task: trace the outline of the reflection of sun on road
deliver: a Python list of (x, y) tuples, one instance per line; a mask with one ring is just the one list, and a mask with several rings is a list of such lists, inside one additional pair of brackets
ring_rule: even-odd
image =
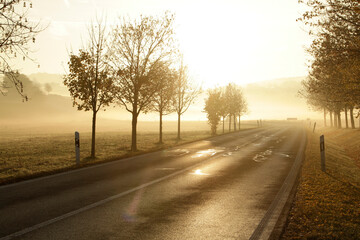
[(224, 150), (208, 149), (207, 150), (197, 151), (195, 155), (192, 156), (192, 158), (202, 157), (207, 156), (212, 156), (218, 152), (222, 152)]
[(199, 169), (195, 170), (192, 174), (197, 175), (208, 175), (210, 174), (204, 173), (203, 173), (201, 169)]

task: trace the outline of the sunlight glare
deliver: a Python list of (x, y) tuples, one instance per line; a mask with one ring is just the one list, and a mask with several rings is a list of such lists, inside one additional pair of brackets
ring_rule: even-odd
[(263, 20), (261, 16), (256, 16), (257, 21), (247, 25), (249, 19), (253, 19), (255, 17), (245, 13), (240, 14), (230, 7), (225, 5), (221, 6), (213, 4), (207, 4), (207, 11), (203, 11), (203, 4), (193, 6), (192, 10), (187, 10), (185, 15), (180, 11), (177, 17), (178, 26), (177, 31), (181, 48), (184, 53), (184, 59), (188, 64), (190, 70), (197, 80), (202, 82), (205, 88), (212, 87), (220, 84), (223, 85), (229, 82), (245, 83), (249, 80), (250, 76), (241, 76), (245, 72), (239, 73), (239, 69), (249, 69), (250, 65), (255, 61), (254, 56), (258, 42), (261, 38), (256, 26), (257, 22)]
[(196, 169), (198, 170), (194, 170), (196, 171), (192, 174), (197, 175), (209, 175), (205, 173), (203, 173), (201, 169)]

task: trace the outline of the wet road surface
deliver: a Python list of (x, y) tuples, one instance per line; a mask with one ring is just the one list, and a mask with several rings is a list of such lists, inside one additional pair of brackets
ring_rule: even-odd
[(274, 226), (286, 197), (277, 197), (284, 187), (291, 187), (289, 176), (297, 175), (297, 170), (290, 171), (304, 146), (304, 130), (297, 125), (289, 125), (284, 127), (272, 126), (262, 128), (246, 130), (184, 145), (166, 150), (42, 178), (0, 187), (0, 239), (223, 239), (266, 239)]

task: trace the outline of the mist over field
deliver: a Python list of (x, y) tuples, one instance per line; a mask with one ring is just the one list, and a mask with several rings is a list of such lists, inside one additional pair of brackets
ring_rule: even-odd
[[(58, 132), (63, 130), (68, 131), (79, 129), (83, 131), (90, 131), (91, 121), (91, 113), (77, 110), (72, 104), (69, 93), (63, 82), (63, 76), (58, 74), (37, 73), (28, 76), (22, 75), (21, 78), (24, 84), (24, 91), (29, 95), (29, 101), (23, 102), (14, 88), (9, 88), (6, 96), (0, 95), (0, 110), (2, 113), (0, 117), (0, 130), (16, 128), (26, 130), (34, 128)], [(301, 87), (301, 82), (305, 77), (299, 77), (295, 78), (286, 78), (263, 81), (244, 85), (243, 88), (244, 94), (248, 100), (250, 112), (242, 118), (248, 120), (266, 119), (273, 120), (283, 120), (291, 117), (300, 119), (313, 118), (322, 118), (319, 113), (311, 111), (306, 104), (306, 100), (300, 97), (298, 93)], [(100, 111), (97, 129), (99, 131), (128, 131), (131, 127), (131, 115), (123, 107), (113, 104), (104, 111)], [(200, 129), (209, 129), (204, 111), (204, 103), (206, 96), (206, 88), (195, 102), (183, 116), (183, 120), (193, 122), (201, 122)], [(158, 114), (154, 113), (148, 113), (139, 115), (139, 131), (157, 131)], [(164, 131), (176, 131), (176, 114), (171, 114), (164, 117)], [(184, 125), (193, 126), (190, 123)]]

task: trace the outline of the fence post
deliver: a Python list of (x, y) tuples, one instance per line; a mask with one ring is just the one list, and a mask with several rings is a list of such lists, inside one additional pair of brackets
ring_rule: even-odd
[(326, 171), (325, 162), (325, 146), (324, 135), (321, 135), (320, 138), (320, 145), (321, 161), (321, 169), (324, 173)]
[(314, 124), (313, 131), (314, 134), (316, 126), (316, 121)]

